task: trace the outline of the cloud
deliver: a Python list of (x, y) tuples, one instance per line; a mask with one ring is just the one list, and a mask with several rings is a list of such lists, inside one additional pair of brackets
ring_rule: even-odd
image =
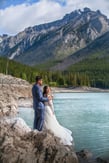
[(45, 23), (50, 21), (55, 20), (61, 17), (62, 15), (62, 8), (60, 4), (59, 3), (45, 0), (40, 0), (42, 1), (32, 4), (33, 5), (23, 4), (15, 6), (11, 6), (3, 10), (0, 10), (0, 32), (3, 33), (15, 34), (20, 31), (29, 26), (32, 26), (38, 24)]
[(81, 9), (87, 6), (88, 7), (95, 10), (98, 9), (100, 9), (103, 13), (108, 15), (109, 17), (109, 4), (108, 0), (100, 0), (102, 1), (96, 0), (90, 0), (92, 1), (86, 0), (39, 0), (38, 2), (31, 4), (32, 5), (26, 3), (14, 6), (13, 5), (7, 8), (3, 9), (0, 10), (0, 34), (6, 33), (12, 35), (17, 33), (21, 31), (30, 26), (32, 26), (40, 24), (49, 22), (62, 18), (66, 13), (70, 13), (72, 11), (76, 9)]

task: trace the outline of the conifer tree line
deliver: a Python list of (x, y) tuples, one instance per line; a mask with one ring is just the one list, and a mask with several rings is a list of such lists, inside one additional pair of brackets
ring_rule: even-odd
[(5, 58), (0, 58), (0, 73), (8, 74), (13, 76), (21, 78), (30, 82), (30, 83), (34, 83), (35, 81), (35, 76), (38, 75), (42, 76), (45, 84), (47, 84), (51, 86), (68, 87), (69, 87), (88, 86), (102, 88), (109, 88), (109, 65), (105, 64), (103, 68), (103, 66), (100, 60), (99, 66), (95, 61), (95, 66), (90, 67), (88, 62), (89, 62), (88, 60), (85, 62), (80, 63), (70, 67), (67, 71), (56, 71), (50, 72), (52, 71), (46, 71), (40, 70), (34, 67), (30, 67), (11, 60), (9, 60)]

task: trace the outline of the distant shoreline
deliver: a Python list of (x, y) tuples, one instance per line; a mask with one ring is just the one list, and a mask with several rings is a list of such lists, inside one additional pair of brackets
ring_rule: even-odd
[[(103, 89), (88, 87), (78, 87), (74, 88), (70, 87), (68, 88), (62, 87), (64, 88), (56, 87), (51, 87), (52, 91), (52, 93), (109, 93), (109, 89)], [(19, 99), (18, 102), (18, 107), (32, 107), (32, 97), (33, 96), (29, 97), (24, 98), (24, 97)]]
[(55, 93), (89, 93), (87, 92), (92, 93), (90, 92), (95, 93), (93, 92), (98, 93), (96, 92), (101, 93), (107, 92), (108, 93), (109, 93), (109, 89), (103, 89), (91, 87), (87, 87), (83, 86), (85, 87), (74, 87), (76, 88), (70, 87), (67, 88), (65, 87), (60, 88), (62, 87), (51, 87), (51, 88), (54, 94)]

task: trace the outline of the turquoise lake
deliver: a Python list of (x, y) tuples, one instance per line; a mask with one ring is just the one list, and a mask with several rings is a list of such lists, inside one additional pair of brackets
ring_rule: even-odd
[[(54, 96), (54, 101), (55, 113), (58, 120), (62, 125), (72, 130), (75, 146), (76, 151), (80, 151), (82, 149), (87, 149), (93, 153), (95, 157), (100, 157), (98, 156), (105, 158), (109, 156), (109, 93), (55, 93)], [(32, 129), (33, 123), (34, 112), (32, 108), (19, 108), (19, 116), (23, 118)]]

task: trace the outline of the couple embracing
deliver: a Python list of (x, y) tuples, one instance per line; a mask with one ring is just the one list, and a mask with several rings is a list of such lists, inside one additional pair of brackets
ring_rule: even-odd
[(72, 145), (73, 141), (73, 139), (71, 135), (72, 133), (69, 129), (65, 128), (59, 124), (59, 123), (56, 118), (54, 111), (53, 100), (53, 98), (50, 87), (48, 86), (44, 86), (43, 91), (42, 93), (41, 87), (43, 83), (43, 81), (41, 77), (40, 76), (36, 76), (36, 82), (33, 86), (32, 91), (33, 99), (34, 117), (34, 129), (36, 129), (40, 131), (44, 130), (42, 129), (47, 129), (51, 131), (55, 136), (59, 137), (61, 142), (65, 145)]

